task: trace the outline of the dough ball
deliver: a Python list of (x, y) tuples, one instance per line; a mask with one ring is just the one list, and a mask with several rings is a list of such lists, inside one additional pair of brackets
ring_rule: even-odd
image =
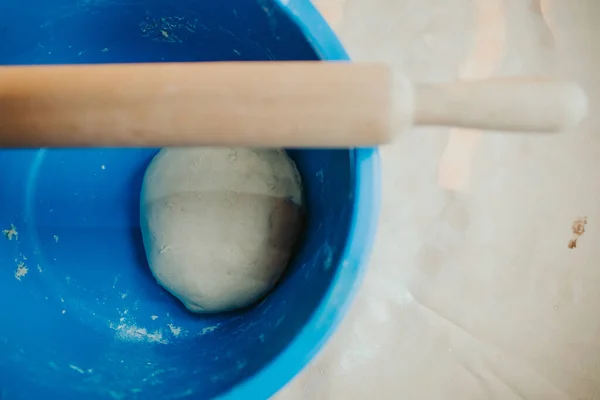
[(172, 148), (160, 150), (145, 172), (141, 196), (141, 228), (148, 261), (153, 274), (159, 283), (185, 304), (190, 311), (201, 313), (216, 313), (249, 306), (268, 293), (283, 274), (291, 256), (302, 226), (302, 189), (299, 174), (293, 162), (282, 150), (231, 148)]

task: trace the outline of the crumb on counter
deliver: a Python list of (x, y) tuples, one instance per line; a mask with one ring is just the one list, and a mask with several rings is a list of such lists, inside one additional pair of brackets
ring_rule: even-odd
[(27, 274), (29, 270), (27, 266), (23, 263), (25, 262), (21, 262), (17, 265), (17, 269), (15, 272), (15, 278), (20, 281)]
[(6, 229), (2, 231), (3, 235), (9, 240), (12, 240), (13, 238), (18, 239), (18, 233), (16, 227), (12, 224), (11, 224), (9, 229)]

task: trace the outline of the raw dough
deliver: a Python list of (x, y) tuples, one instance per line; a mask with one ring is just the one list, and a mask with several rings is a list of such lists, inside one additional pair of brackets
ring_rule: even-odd
[(201, 313), (221, 312), (249, 306), (269, 292), (281, 277), (289, 261), (302, 225), (302, 189), (299, 174), (294, 164), (284, 151), (236, 148), (173, 148), (161, 150), (151, 162), (145, 173), (141, 196), (141, 226), (145, 249), (151, 270), (159, 283), (183, 302), (190, 311)]

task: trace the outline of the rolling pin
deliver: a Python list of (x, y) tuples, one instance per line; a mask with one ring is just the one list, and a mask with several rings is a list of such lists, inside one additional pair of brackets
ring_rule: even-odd
[(393, 72), (386, 64), (307, 62), (242, 62), (120, 64), (51, 66), (0, 66), (0, 147), (151, 147), (196, 145), (264, 147), (359, 147), (385, 144), (414, 125), (452, 126), (489, 130), (531, 132), (557, 132), (574, 128), (587, 113), (587, 99), (580, 87), (570, 82), (529, 78), (434, 84), (415, 84)]

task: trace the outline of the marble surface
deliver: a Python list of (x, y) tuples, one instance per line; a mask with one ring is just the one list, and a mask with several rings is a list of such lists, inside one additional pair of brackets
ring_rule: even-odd
[[(597, 164), (600, 154), (600, 45), (595, 40), (600, 37), (600, 0), (315, 0), (318, 7), (339, 34), (355, 61), (385, 61), (417, 81), (444, 81), (520, 74), (564, 76), (580, 82), (590, 98), (590, 115), (577, 130), (560, 135), (514, 135), (458, 129), (413, 129), (382, 150), (384, 193), (378, 237), (364, 284), (347, 318), (317, 359), (274, 398), (281, 400), (310, 399), (600, 399), (600, 245), (600, 182)], [(570, 243), (582, 230), (584, 217), (587, 221), (574, 249)]]

